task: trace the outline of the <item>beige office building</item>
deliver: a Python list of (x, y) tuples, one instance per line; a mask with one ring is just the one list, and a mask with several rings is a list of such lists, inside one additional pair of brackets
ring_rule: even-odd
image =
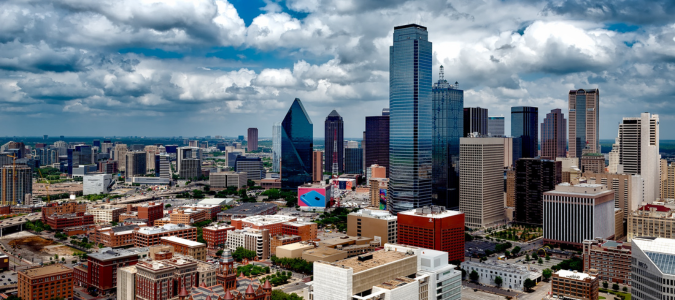
[(314, 151), (312, 157), (312, 179), (313, 183), (318, 183), (322, 181), (323, 175), (323, 157), (324, 152), (322, 151)]
[(88, 213), (94, 216), (94, 222), (98, 224), (108, 224), (112, 222), (119, 222), (119, 216), (126, 211), (124, 208), (117, 207), (106, 205), (100, 206), (94, 206), (87, 209), (87, 213)]
[(117, 300), (135, 300), (135, 294), (136, 290), (135, 279), (137, 272), (136, 265), (130, 266), (117, 269)]
[(483, 228), (504, 225), (505, 221), (503, 188), (504, 174), (504, 138), (460, 138), (460, 145), (460, 185), (460, 211), (465, 212), (465, 226), (472, 228)]
[(211, 188), (220, 189), (226, 189), (227, 187), (234, 186), (240, 189), (247, 184), (247, 180), (248, 176), (246, 172), (217, 172), (219, 173), (214, 173), (209, 176), (209, 183)]
[(647, 204), (632, 212), (628, 218), (627, 240), (630, 242), (633, 238), (640, 237), (658, 237), (671, 239), (675, 239), (675, 215), (672, 213), (675, 212), (675, 208), (672, 204), (668, 204), (667, 206), (657, 202), (659, 204)]
[[(599, 89), (581, 89), (577, 90), (570, 90), (568, 96), (569, 120), (568, 122), (569, 126), (568, 132), (569, 136), (569, 152), (568, 156), (577, 158), (582, 156), (583, 149), (588, 148), (589, 153), (600, 153), (599, 132)], [(581, 131), (583, 127), (584, 132)]]
[(661, 199), (675, 199), (675, 165), (671, 164), (669, 165), (665, 159), (661, 159)]
[(624, 221), (626, 220), (632, 211), (633, 213), (643, 201), (643, 179), (638, 175), (621, 174), (599, 173), (587, 172), (583, 174), (589, 184), (601, 184), (606, 186), (610, 189), (614, 190), (615, 194), (615, 207), (623, 210)]
[(276, 256), (279, 258), (302, 258), (304, 252), (308, 250), (314, 249), (316, 247), (311, 243), (303, 242), (295, 243), (276, 247)]
[(382, 210), (377, 210), (363, 209), (359, 211), (351, 213), (347, 216), (347, 233), (349, 236), (353, 236), (373, 238), (375, 240), (379, 240), (382, 245), (386, 243), (397, 243), (397, 217), (393, 215), (388, 211)]
[(155, 161), (155, 155), (160, 154), (160, 152), (158, 146), (152, 145), (147, 145), (149, 146), (145, 146), (144, 150), (146, 153), (146, 171), (148, 172), (156, 170)]
[(121, 171), (125, 171), (126, 163), (126, 156), (128, 149), (126, 144), (116, 144), (114, 148), (114, 160), (117, 161), (119, 170)]

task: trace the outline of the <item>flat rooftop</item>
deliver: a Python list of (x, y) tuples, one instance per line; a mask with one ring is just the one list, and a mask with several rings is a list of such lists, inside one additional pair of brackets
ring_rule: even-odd
[(412, 256), (405, 253), (396, 251), (390, 251), (380, 250), (368, 254), (372, 254), (372, 259), (361, 261), (359, 260), (359, 256), (356, 256), (332, 263), (322, 262), (324, 263), (336, 266), (341, 266), (345, 268), (352, 268), (354, 274), (371, 269), (379, 267), (383, 265), (401, 260)]
[[(288, 250), (308, 249), (311, 249), (315, 247), (309, 244), (299, 243), (293, 243), (291, 244), (280, 246), (277, 247), (277, 251), (279, 251), (279, 249)], [(333, 248), (328, 248), (331, 249)]]
[(389, 220), (397, 220), (397, 217), (393, 215), (388, 211), (384, 210), (378, 210), (362, 209), (357, 212), (350, 213), (350, 215), (361, 217), (378, 219)]
[(594, 196), (598, 196), (604, 194), (613, 193), (613, 190), (607, 188), (607, 186), (600, 184), (590, 184), (586, 183), (574, 185), (567, 183), (561, 183), (556, 186), (554, 190), (549, 191), (544, 193), (550, 194), (571, 195), (587, 196), (585, 197)]
[(373, 238), (366, 237), (360, 236), (362, 237), (356, 236), (344, 236), (340, 237), (319, 241), (322, 246), (333, 247), (337, 245), (342, 245), (350, 243), (355, 243), (360, 242), (365, 243), (369, 242), (373, 240)]
[(181, 244), (185, 245), (189, 247), (194, 247), (205, 246), (205, 244), (198, 242), (178, 237), (174, 236), (171, 236), (167, 237), (161, 237), (161, 240), (167, 240), (172, 242)]
[(376, 286), (378, 287), (390, 290), (392, 290), (404, 285), (414, 282), (416, 280), (405, 277), (397, 277), (397, 278), (387, 281)]
[(204, 227), (202, 228), (204, 229), (215, 230), (232, 229), (232, 230), (236, 228), (235, 227), (230, 225), (224, 224), (218, 224), (210, 226)]
[(182, 230), (194, 228), (194, 227), (188, 225), (178, 224), (166, 224), (160, 227), (156, 226), (150, 227), (143, 227), (138, 229), (138, 232), (142, 234), (154, 234), (166, 232)]
[(240, 219), (245, 222), (253, 224), (257, 226), (261, 226), (280, 223), (284, 223), (292, 221), (296, 219), (296, 217), (289, 216), (283, 215), (260, 215), (256, 216), (251, 216)]
[(99, 260), (109, 260), (121, 258), (134, 256), (138, 256), (138, 252), (127, 250), (121, 249), (103, 248), (96, 252), (88, 254), (88, 256)]
[(19, 271), (19, 273), (24, 273), (27, 277), (32, 278), (47, 276), (53, 274), (69, 272), (73, 272), (73, 269), (67, 267), (61, 264), (52, 264), (54, 265), (49, 265), (41, 267)]
[(320, 259), (320, 258), (324, 258), (332, 256), (338, 254), (347, 252), (343, 250), (338, 250), (333, 248), (323, 247), (320, 247), (309, 250), (303, 253), (314, 256)]
[(569, 279), (580, 280), (585, 280), (586, 278), (595, 279), (595, 277), (590, 275), (586, 273), (573, 271), (565, 270), (559, 270), (559, 271), (554, 274), (556, 274), (561, 277)]
[(223, 211), (218, 214), (228, 214), (249, 215), (255, 215), (263, 212), (269, 209), (276, 207), (277, 205), (273, 203), (242, 203), (242, 204), (233, 208)]
[(433, 206), (429, 207), (424, 207), (406, 211), (400, 212), (398, 214), (423, 217), (426, 218), (445, 218), (459, 215), (464, 214), (463, 212), (451, 210), (446, 210), (444, 207)]

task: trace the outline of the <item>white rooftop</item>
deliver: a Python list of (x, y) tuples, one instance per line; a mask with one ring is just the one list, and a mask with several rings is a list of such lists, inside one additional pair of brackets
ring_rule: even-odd
[(150, 227), (145, 227), (139, 228), (138, 232), (144, 234), (153, 234), (170, 231), (180, 230), (194, 228), (191, 226), (179, 224), (166, 224), (160, 227), (156, 226)]
[(174, 236), (170, 236), (168, 237), (161, 237), (162, 240), (166, 240), (177, 243), (185, 245), (191, 247), (202, 246), (206, 245), (205, 244), (198, 242), (178, 237)]
[(573, 271), (567, 270), (559, 270), (559, 271), (554, 274), (556, 274), (561, 277), (577, 280), (583, 280), (587, 278), (589, 278), (594, 279), (595, 277), (590, 275), (586, 273)]
[(574, 185), (567, 183), (561, 183), (556, 186), (555, 190), (548, 191), (547, 194), (568, 194), (590, 196), (594, 196), (599, 195), (605, 193), (610, 193), (614, 190), (608, 189), (606, 185), (598, 184), (590, 184), (586, 183)]
[(397, 218), (396, 216), (392, 215), (389, 211), (383, 210), (378, 210), (362, 209), (357, 212), (354, 212), (350, 214), (352, 215), (371, 218), (390, 220), (396, 220)]
[(282, 223), (289, 222), (297, 218), (295, 217), (283, 215), (257, 215), (255, 216), (251, 216), (241, 219), (243, 222), (252, 223), (257, 226), (261, 226), (278, 223)]
[(646, 237), (644, 238), (640, 237), (636, 237), (632, 239), (632, 244), (637, 246), (640, 250), (660, 253), (667, 254), (675, 254), (675, 239), (663, 238), (658, 238)]
[(198, 202), (198, 204), (218, 205), (223, 205), (228, 204), (233, 202), (235, 200), (232, 198), (213, 198), (209, 199), (205, 199)]
[(419, 208), (411, 210), (399, 212), (398, 214), (410, 215), (423, 217), (428, 218), (444, 218), (458, 215), (463, 214), (463, 212), (451, 210), (445, 210), (445, 208), (438, 208), (434, 209), (426, 207), (422, 208)]

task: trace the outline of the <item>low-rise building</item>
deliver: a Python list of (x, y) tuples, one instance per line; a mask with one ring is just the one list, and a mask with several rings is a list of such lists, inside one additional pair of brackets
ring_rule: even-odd
[(279, 215), (258, 215), (254, 216), (251, 216), (240, 219), (232, 219), (230, 224), (237, 229), (250, 228), (262, 230), (263, 229), (268, 229), (270, 234), (270, 235), (274, 235), (283, 234), (283, 223), (293, 222), (297, 220), (297, 218), (291, 216)]
[(351, 236), (361, 236), (380, 240), (382, 244), (389, 243), (397, 243), (397, 217), (387, 211), (363, 209), (356, 212), (350, 213), (347, 217), (347, 234)]
[(351, 257), (374, 251), (374, 249), (382, 245), (379, 241), (375, 241), (373, 238), (363, 237), (343, 236), (335, 238), (322, 240), (318, 243), (319, 247), (323, 247), (332, 248), (339, 250), (347, 252), (347, 257)]
[(471, 274), (474, 270), (478, 273), (479, 277), (478, 283), (486, 285), (495, 286), (495, 280), (498, 276), (502, 278), (502, 287), (520, 291), (524, 291), (524, 283), (527, 278), (536, 282), (540, 281), (542, 276), (542, 272), (536, 269), (526, 266), (504, 263), (496, 261), (477, 262), (471, 261), (465, 261), (461, 263), (461, 267), (467, 274)]
[(99, 252), (89, 253), (87, 259), (87, 279), (86, 286), (96, 288), (102, 294), (108, 294), (116, 291), (117, 283), (117, 270), (120, 268), (135, 265), (139, 259), (139, 252), (135, 251), (109, 248), (101, 248)]
[(348, 254), (347, 251), (340, 250), (340, 249), (324, 247), (319, 247), (307, 250), (302, 253), (302, 259), (308, 262), (314, 262), (318, 261), (327, 262), (333, 262), (342, 260), (348, 258)]
[(640, 300), (653, 299), (675, 299), (675, 270), (673, 262), (673, 258), (675, 258), (675, 239), (656, 237), (636, 237), (632, 239), (631, 280), (631, 293), (632, 299)]
[(183, 209), (197, 211), (203, 210), (206, 211), (206, 218), (212, 220), (216, 220), (217, 218), (218, 213), (221, 212), (221, 207), (220, 205), (210, 204), (191, 204), (187, 205), (182, 205), (177, 209)]
[(197, 210), (190, 208), (185, 209), (183, 208), (178, 208), (169, 215), (170, 223), (178, 225), (178, 224), (189, 225), (203, 221), (209, 220), (209, 215), (207, 210)]
[(148, 202), (136, 207), (138, 214), (139, 219), (148, 219), (148, 226), (154, 226), (154, 221), (163, 217), (164, 213), (163, 211), (164, 207), (163, 203)]
[(260, 180), (261, 187), (266, 190), (273, 189), (281, 189), (281, 179), (277, 178), (265, 178)]
[(87, 203), (68, 202), (62, 203), (53, 202), (41, 208), (42, 214), (42, 219), (43, 223), (47, 223), (47, 216), (51, 216), (55, 214), (72, 214), (80, 212), (85, 213), (87, 210)]
[(612, 282), (630, 285), (631, 271), (630, 267), (631, 261), (631, 247), (630, 243), (623, 243), (609, 240), (599, 239), (587, 240), (583, 242), (583, 271), (587, 273), (593, 270), (597, 270), (597, 275), (602, 281)]
[(174, 236), (194, 241), (196, 241), (197, 235), (197, 228), (195, 227), (184, 225), (168, 224), (161, 227), (154, 226), (152, 227), (145, 227), (134, 230), (134, 247), (146, 247), (161, 244), (161, 237)]
[(246, 172), (219, 172), (210, 174), (209, 179), (210, 188), (216, 190), (226, 189), (229, 187), (236, 187), (238, 190), (247, 185), (247, 176)]
[(294, 243), (276, 247), (276, 256), (279, 258), (303, 258), (303, 253), (307, 250), (313, 249), (315, 248), (314, 244), (310, 243), (306, 243), (298, 242), (299, 243)]
[(166, 245), (173, 246), (175, 252), (186, 256), (190, 256), (198, 260), (205, 261), (206, 259), (206, 244), (186, 239), (173, 236), (167, 237), (161, 237), (161, 244)]
[(564, 270), (560, 270), (552, 275), (552, 281), (551, 294), (555, 297), (562, 299), (596, 300), (599, 299), (599, 278), (593, 274), (583, 273), (575, 271)]
[(141, 261), (136, 266), (137, 270), (136, 277), (136, 287), (135, 300), (164, 300), (177, 299), (180, 292), (184, 289), (188, 289), (197, 285), (198, 279), (198, 265), (197, 261), (180, 257), (161, 260)]
[(99, 206), (93, 206), (88, 208), (87, 212), (94, 216), (94, 222), (98, 224), (109, 224), (112, 222), (119, 222), (119, 216), (126, 211), (124, 208), (106, 205)]
[(232, 208), (218, 213), (218, 221), (227, 222), (231, 221), (233, 219), (240, 219), (245, 218), (250, 216), (263, 215), (274, 215), (279, 211), (279, 207), (273, 203), (243, 203), (240, 205)]
[(300, 220), (282, 223), (282, 234), (287, 235), (294, 235), (300, 237), (301, 241), (305, 241), (312, 240), (316, 239), (318, 235), (318, 224), (313, 222), (307, 222)]
[(654, 203), (641, 206), (636, 210), (630, 213), (628, 218), (627, 233), (627, 239), (630, 243), (635, 237), (646, 236), (668, 238), (675, 238), (675, 207), (670, 204), (667, 205), (662, 202), (654, 202)]
[(75, 213), (64, 213), (60, 214), (56, 213), (46, 217), (44, 222), (54, 230), (60, 230), (69, 227), (82, 226), (94, 224), (94, 216), (90, 214), (82, 212)]
[(101, 194), (107, 194), (110, 190), (113, 184), (112, 175), (108, 174), (93, 174), (89, 175), (83, 175), (83, 195), (87, 195), (94, 194), (96, 195)]
[(203, 228), (203, 237), (206, 242), (209, 249), (215, 249), (224, 246), (227, 241), (227, 235), (228, 231), (232, 231), (236, 228), (233, 226), (225, 225), (221, 225), (215, 224), (217, 225), (208, 226)]
[(276, 255), (276, 251), (277, 247), (290, 244), (301, 242), (303, 240), (299, 237), (301, 236), (293, 235), (276, 235), (271, 237), (270, 243), (271, 255)]
[(258, 229), (246, 228), (244, 229), (238, 229), (228, 232), (226, 245), (230, 250), (234, 251), (239, 247), (256, 252), (258, 260), (268, 259), (271, 257), (270, 240), (270, 235), (269, 230), (265, 229), (260, 230)]
[(106, 247), (114, 248), (125, 247), (134, 245), (134, 230), (141, 227), (145, 227), (145, 225), (141, 226), (137, 225), (124, 225), (122, 226), (111, 227), (101, 228), (97, 228), (94, 233), (90, 234), (90, 238), (93, 242), (102, 244)]
[(31, 268), (17, 271), (18, 292), (17, 296), (22, 299), (41, 300), (48, 300), (58, 298), (69, 299), (73, 299), (73, 269), (67, 267), (61, 264), (54, 264), (50, 265)]

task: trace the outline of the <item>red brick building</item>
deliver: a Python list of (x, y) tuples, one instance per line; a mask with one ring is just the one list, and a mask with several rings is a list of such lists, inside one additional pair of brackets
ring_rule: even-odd
[(282, 223), (282, 235), (296, 235), (300, 237), (302, 241), (312, 240), (317, 238), (318, 232), (318, 224), (313, 222), (308, 222), (297, 221), (293, 222)]
[(270, 236), (274, 235), (283, 234), (282, 224), (284, 223), (296, 221), (297, 220), (295, 217), (282, 215), (260, 215), (256, 216), (252, 216), (241, 219), (232, 219), (230, 224), (237, 229), (250, 228), (261, 230), (268, 229)]
[(47, 217), (56, 214), (74, 214), (80, 212), (85, 213), (87, 209), (86, 203), (79, 204), (75, 202), (62, 203), (60, 204), (53, 202), (42, 208), (42, 222), (45, 223), (47, 222)]
[(137, 218), (142, 219), (148, 219), (148, 226), (153, 226), (155, 220), (162, 218), (164, 214), (164, 206), (162, 203), (158, 203), (150, 202), (151, 203), (144, 204), (140, 206), (137, 206)]
[(50, 226), (54, 230), (60, 230), (67, 227), (81, 226), (94, 224), (94, 216), (83, 212), (79, 212), (75, 213), (70, 213), (60, 214), (56, 213), (45, 217), (43, 222)]
[(105, 248), (100, 250), (100, 252), (90, 253), (88, 256), (87, 269), (87, 285), (96, 289), (99, 293), (104, 294), (114, 293), (116, 291), (117, 283), (117, 270), (120, 268), (137, 264), (138, 260), (138, 253), (133, 251), (125, 250), (114, 250), (110, 248)]
[(134, 247), (147, 247), (161, 244), (161, 237), (174, 236), (194, 241), (197, 239), (197, 228), (195, 227), (184, 225), (167, 224), (161, 227), (145, 227), (134, 230)]
[(444, 207), (432, 206), (397, 213), (398, 222), (397, 226), (398, 240), (398, 244), (409, 245), (424, 248), (447, 252), (449, 261), (464, 261), (464, 245), (465, 239), (464, 235), (465, 217), (464, 213), (457, 211), (447, 211)]
[(222, 212), (221, 211), (221, 206), (219, 205), (197, 204), (192, 204), (190, 205), (183, 205), (178, 208), (182, 209), (203, 210), (207, 211), (207, 218), (211, 220), (217, 220), (218, 213)]
[(587, 274), (592, 269), (597, 270), (597, 276), (603, 281), (625, 284), (631, 285), (631, 265), (632, 255), (630, 243), (625, 243), (597, 238), (592, 240), (585, 240), (583, 243), (583, 269)]
[(136, 277), (136, 291), (135, 295), (137, 300), (167, 300), (176, 298), (184, 290), (196, 286), (198, 281), (197, 262), (180, 258), (172, 258), (164, 260), (141, 261), (136, 266), (137, 270)]
[(236, 228), (233, 226), (221, 225), (216, 225), (203, 228), (203, 237), (206, 242), (209, 249), (215, 249), (224, 246), (227, 240), (227, 235), (228, 231), (234, 230)]

